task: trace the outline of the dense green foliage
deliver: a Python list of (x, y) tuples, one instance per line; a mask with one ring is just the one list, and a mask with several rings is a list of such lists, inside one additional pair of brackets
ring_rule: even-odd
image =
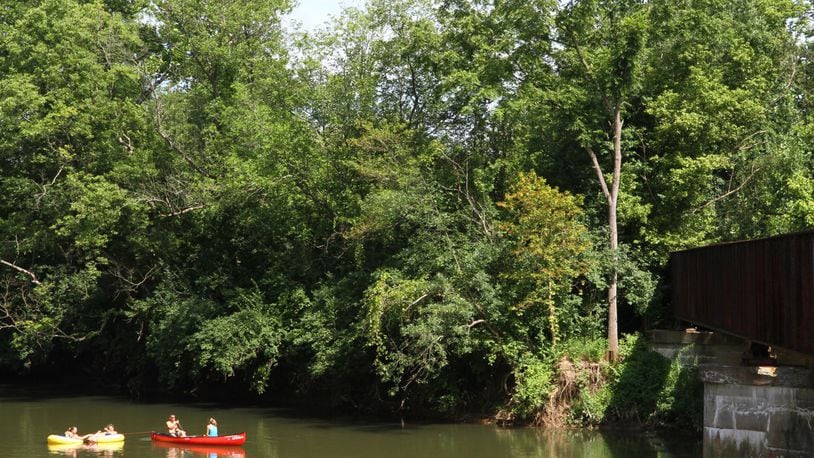
[(595, 425), (605, 422), (615, 422), (631, 424), (668, 425), (690, 429), (699, 428), (703, 419), (703, 385), (699, 383), (695, 365), (686, 359), (678, 358), (672, 361), (649, 349), (644, 338), (638, 335), (626, 335), (621, 344), (622, 361), (618, 364), (612, 365), (602, 362), (593, 366), (596, 370), (586, 371), (584, 366), (578, 373), (578, 392), (569, 411), (568, 421), (578, 425)]
[(621, 339), (619, 364), (602, 363), (608, 319), (608, 291), (618, 287), (619, 329), (626, 334), (668, 319), (664, 274), (669, 251), (725, 240), (770, 235), (814, 226), (814, 182), (810, 5), (805, 0), (499, 1), (372, 0), (364, 10), (349, 10), (329, 28), (312, 34), (288, 30), (281, 23), (293, 4), (286, 0), (0, 0), (0, 371), (15, 374), (61, 371), (106, 382), (134, 395), (224, 392), (366, 412), (457, 415), (466, 412), (509, 412), (507, 418), (538, 419), (563, 392), (563, 360), (576, 367), (578, 392), (567, 394), (573, 423), (630, 420), (693, 424), (692, 375), (642, 348), (635, 337)]

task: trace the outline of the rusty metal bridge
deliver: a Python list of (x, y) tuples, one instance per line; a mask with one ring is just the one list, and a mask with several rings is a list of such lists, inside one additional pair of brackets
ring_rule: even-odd
[(671, 255), (672, 299), (675, 316), (682, 320), (714, 330), (766, 345), (814, 356), (814, 230), (762, 239), (725, 243), (676, 252)]

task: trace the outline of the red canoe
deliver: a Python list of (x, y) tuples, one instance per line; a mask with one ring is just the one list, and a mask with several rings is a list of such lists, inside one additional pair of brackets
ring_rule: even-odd
[(193, 445), (222, 446), (236, 446), (244, 444), (246, 437), (245, 432), (235, 434), (220, 436), (190, 436), (178, 437), (163, 433), (151, 432), (151, 441), (179, 444)]
[(151, 446), (156, 449), (163, 449), (167, 451), (167, 456), (176, 456), (180, 457), (187, 456), (195, 456), (204, 455), (208, 458), (246, 458), (246, 453), (241, 446), (225, 446), (178, 444), (154, 441)]

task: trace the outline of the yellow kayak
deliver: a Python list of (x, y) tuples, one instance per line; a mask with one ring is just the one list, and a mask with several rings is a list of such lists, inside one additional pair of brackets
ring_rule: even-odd
[[(110, 435), (100, 434), (89, 436), (87, 442), (99, 444), (114, 443), (119, 443), (125, 441), (125, 436), (122, 434), (114, 434)], [(61, 445), (81, 445), (85, 442), (80, 438), (69, 438), (62, 435), (49, 435), (47, 439), (48, 444)]]
[(118, 451), (123, 450), (124, 442), (115, 442), (113, 443), (95, 444), (91, 445), (85, 444), (59, 444), (49, 443), (47, 446), (49, 452), (56, 453), (70, 453), (79, 450), (87, 450), (92, 452), (113, 451)]
[(65, 436), (52, 434), (48, 436), (47, 441), (48, 444), (67, 445), (79, 445), (83, 444), (83, 440), (80, 438), (69, 438)]

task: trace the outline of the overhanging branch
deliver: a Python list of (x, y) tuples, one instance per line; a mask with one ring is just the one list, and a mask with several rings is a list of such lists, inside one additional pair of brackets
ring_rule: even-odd
[(33, 272), (30, 271), (18, 266), (13, 263), (0, 259), (0, 264), (3, 264), (27, 275), (31, 278), (31, 282), (39, 286), (41, 283)]

